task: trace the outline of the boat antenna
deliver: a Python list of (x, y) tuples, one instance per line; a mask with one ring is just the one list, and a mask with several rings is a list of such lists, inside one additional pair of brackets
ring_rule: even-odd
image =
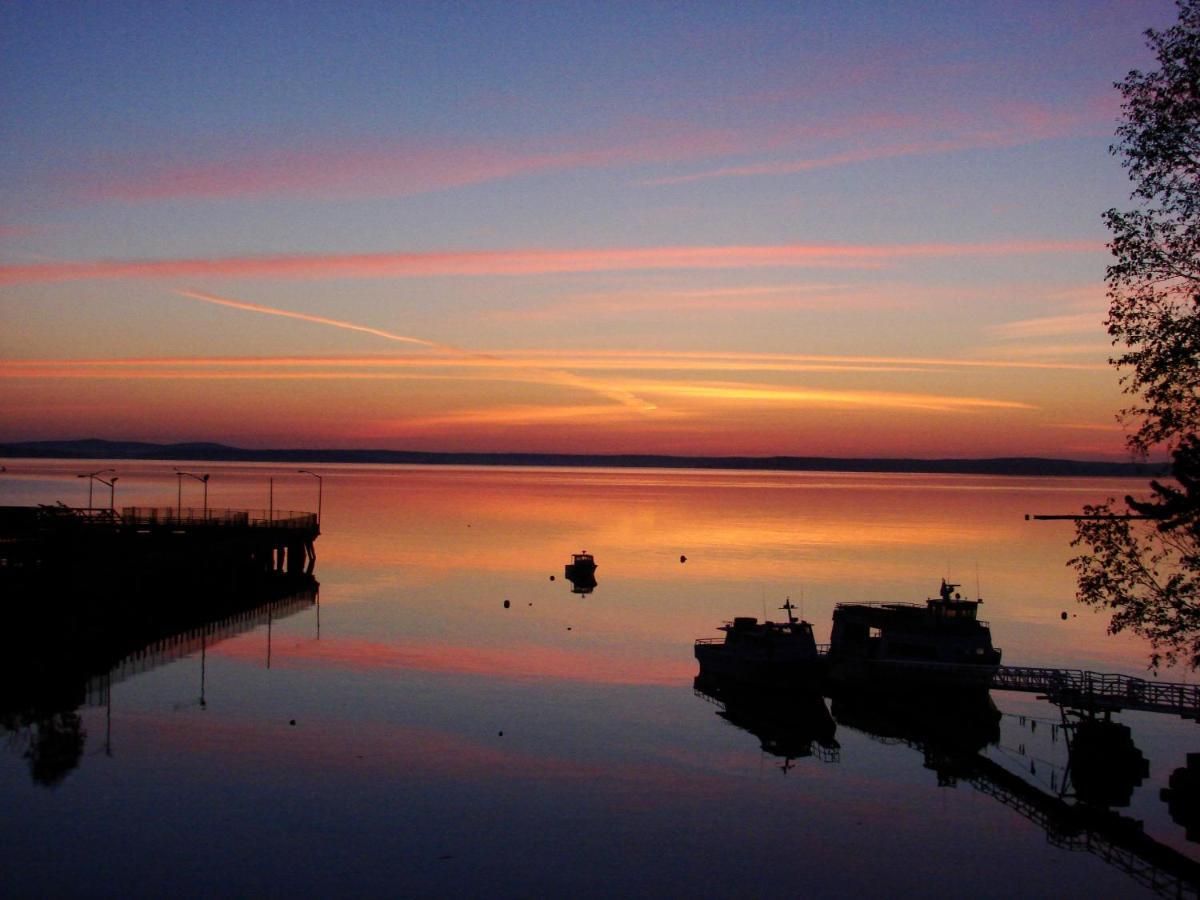
[(978, 560), (977, 559), (975, 563), (977, 588), (976, 593), (976, 599), (981, 601), (980, 572)]
[(785, 604), (779, 608), (787, 612), (788, 620), (789, 624), (795, 624), (797, 621), (793, 613), (795, 606), (791, 604), (790, 596), (785, 599)]

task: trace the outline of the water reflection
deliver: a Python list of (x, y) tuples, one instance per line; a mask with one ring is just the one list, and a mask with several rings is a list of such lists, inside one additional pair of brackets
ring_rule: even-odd
[[(1196, 896), (1200, 889), (1200, 864), (1146, 835), (1141, 822), (1110, 809), (1128, 806), (1130, 795), (1148, 773), (1148, 762), (1134, 743), (1130, 728), (1106, 718), (1062, 709), (1062, 726), (1042, 730), (1064, 738), (1068, 761), (1060, 776), (1051, 780), (1058, 788), (1048, 791), (991, 758), (990, 752), (1001, 751), (1001, 713), (986, 693), (965, 694), (953, 701), (930, 702), (930, 694), (833, 687), (828, 710), (823, 697), (813, 691), (788, 692), (700, 675), (694, 680), (697, 694), (720, 705), (723, 719), (758, 738), (763, 751), (785, 759), (780, 768), (786, 773), (797, 759), (814, 756), (837, 763), (845, 751), (832, 736), (838, 728), (851, 729), (885, 745), (909, 747), (922, 755), (924, 767), (935, 773), (938, 788), (955, 788), (964, 783), (1013, 810), (1045, 831), (1049, 843), (1064, 850), (1090, 853), (1163, 897)], [(1196, 822), (1194, 801), (1200, 781), (1200, 754), (1189, 754), (1189, 769), (1179, 769), (1165, 797), (1178, 821)], [(1022, 719), (1021, 724), (1036, 732), (1037, 722)], [(1029, 756), (1032, 775), (1037, 773), (1036, 760)]]
[(780, 767), (784, 774), (791, 769), (795, 760), (814, 756), (827, 761), (837, 761), (839, 745), (835, 738), (836, 726), (822, 697), (812, 692), (778, 691), (749, 687), (744, 682), (709, 674), (696, 676), (693, 685), (697, 695), (711, 701), (719, 707), (718, 714), (733, 726), (749, 732), (758, 738), (763, 751), (784, 760)]
[[(694, 696), (691, 640), (732, 612), (767, 617), (770, 598), (794, 597), (825, 642), (837, 603), (919, 600), (944, 572), (987, 597), (993, 632), (1009, 663), (1138, 672), (1143, 648), (1105, 635), (1103, 617), (1072, 616), (1069, 530), (1023, 522), (1028, 509), (1069, 507), (1128, 487), (1089, 481), (709, 473), (524, 471), (333, 467), (326, 473), (321, 561), (322, 639), (311, 640), (312, 618), (279, 627), (283, 607), (253, 619), (264, 627), (251, 639), (222, 641), (212, 623), (176, 622), (170, 647), (144, 634), (82, 669), (57, 633), (36, 641), (52, 665), (5, 673), (0, 693), (37, 686), (55, 701), (5, 703), (14, 753), (0, 754), (0, 787), (14, 812), (0, 820), (0, 895), (64, 895), (116, 859), (112, 893), (155, 895), (169, 882), (211, 895), (279, 893), (437, 896), (494, 892), (525, 896), (713, 893), (788, 896), (918, 895), (966, 866), (991, 895), (1128, 895), (1137, 886), (1086, 851), (1088, 842), (1134, 865), (1141, 856), (1070, 815), (1111, 816), (1092, 792), (1070, 786), (1062, 719), (1032, 695), (991, 694), (1004, 712), (998, 744), (988, 708), (963, 723), (847, 695), (801, 703), (719, 690)], [(1155, 769), (1116, 820), (1191, 852), (1157, 792), (1194, 738), (1195, 724), (1122, 713)], [(86, 502), (73, 462), (42, 477), (0, 479), (5, 503)], [(268, 504), (268, 467), (214, 466), (214, 503), (251, 508)], [(602, 602), (571, 602), (560, 568), (580, 546), (594, 550), (606, 574)], [(120, 469), (131, 503), (150, 505), (177, 491), (173, 470), (148, 464)], [(275, 503), (302, 507), (313, 492), (309, 479), (275, 480)], [(63, 780), (86, 730), (83, 769)], [(1046, 717), (1021, 731), (1013, 709)], [(114, 756), (94, 758), (105, 749), (111, 699)], [(178, 654), (189, 661), (130, 678)], [(53, 793), (33, 787), (30, 774), (62, 787)], [(779, 854), (780, 833), (802, 852)], [(10, 627), (0, 642), (16, 644), (22, 628)]]
[(596, 589), (598, 585), (593, 572), (585, 572), (583, 573), (573, 573), (565, 576), (567, 580), (570, 584), (572, 593), (586, 596)]
[(595, 575), (597, 565), (593, 555), (584, 550), (572, 555), (572, 561), (564, 566), (564, 577), (572, 584), (572, 593), (583, 595), (590, 594), (597, 586)]
[(1169, 780), (1169, 787), (1161, 790), (1161, 798), (1168, 806), (1169, 812), (1174, 822), (1184, 827), (1188, 841), (1200, 843), (1200, 754), (1190, 752), (1187, 757), (1187, 765), (1173, 770)]
[[(80, 764), (87, 736), (78, 710), (85, 706), (110, 707), (112, 685), (178, 659), (200, 654), (201, 668), (197, 705), (205, 707), (205, 660), (209, 649), (239, 634), (305, 610), (317, 604), (318, 584), (310, 575), (262, 581), (252, 588), (211, 595), (180, 594), (169, 598), (137, 592), (104, 594), (102, 603), (91, 597), (46, 595), (14, 604), (0, 660), (0, 725), (8, 733), (7, 746), (27, 760), (32, 781), (45, 787), (56, 787)], [(105, 749), (111, 751), (111, 734), (105, 734)]]

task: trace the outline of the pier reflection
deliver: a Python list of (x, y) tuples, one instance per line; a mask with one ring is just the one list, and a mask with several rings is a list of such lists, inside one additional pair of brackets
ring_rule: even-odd
[[(1068, 709), (1060, 710), (1062, 724), (1044, 723), (1043, 728), (1066, 748), (1066, 764), (1047, 789), (996, 761), (1004, 756), (1001, 727), (1002, 715), (986, 692), (966, 696), (957, 702), (929, 703), (929, 695), (867, 689), (824, 691), (830, 702), (816, 692), (785, 693), (743, 682), (724, 684), (702, 674), (694, 683), (697, 694), (721, 706), (721, 718), (757, 737), (763, 750), (786, 760), (781, 767), (786, 773), (797, 759), (815, 755), (829, 762), (840, 762), (845, 745), (832, 739), (836, 730), (847, 729), (884, 744), (906, 746), (921, 754), (926, 768), (935, 773), (938, 788), (956, 788), (962, 783), (1006, 806), (1044, 830), (1049, 843), (1066, 851), (1091, 853), (1163, 897), (1200, 897), (1200, 864), (1144, 833), (1142, 822), (1111, 809), (1128, 806), (1134, 789), (1147, 775), (1147, 761), (1134, 743), (1131, 729), (1108, 718)], [(1194, 839), (1196, 798), (1200, 784), (1200, 754), (1189, 754), (1189, 767), (1177, 770), (1164, 797), (1176, 821), (1189, 826), (1189, 839)], [(1022, 744), (1019, 752), (1036, 775), (1037, 763)], [(1015, 716), (1033, 730), (1037, 724)]]
[(204, 704), (204, 656), (213, 646), (255, 628), (313, 607), (318, 601), (318, 583), (309, 575), (264, 580), (235, 592), (149, 597), (138, 591), (122, 597), (108, 592), (101, 603), (96, 597), (43, 595), (15, 598), (0, 645), (0, 727), (8, 732), (7, 745), (28, 760), (32, 781), (49, 788), (58, 785), (80, 762), (87, 736), (79, 712), (81, 707), (109, 705), (112, 685), (178, 659), (201, 654), (200, 706)]

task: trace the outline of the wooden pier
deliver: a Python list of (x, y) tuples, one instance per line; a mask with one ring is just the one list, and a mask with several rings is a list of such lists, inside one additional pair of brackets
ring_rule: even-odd
[(292, 575), (312, 574), (316, 558), (314, 543), (321, 530), (317, 514), (282, 510), (202, 509), (171, 507), (127, 507), (118, 512), (107, 509), (58, 506), (0, 507), (0, 577), (15, 580), (55, 577), (68, 579), (118, 577), (135, 581), (164, 576), (193, 579), (226, 578), (277, 573)]
[[(1043, 696), (1058, 706), (1095, 713), (1133, 710), (1172, 714), (1200, 722), (1200, 685), (1160, 681), (1119, 674), (1047, 667), (996, 666), (989, 681), (981, 678), (981, 666), (912, 661), (884, 661), (862, 660), (860, 664), (877, 669), (876, 682), (885, 682), (889, 675), (902, 675), (906, 683), (923, 680), (931, 684), (972, 684), (993, 690), (1033, 693)], [(927, 676), (920, 679), (911, 676)]]

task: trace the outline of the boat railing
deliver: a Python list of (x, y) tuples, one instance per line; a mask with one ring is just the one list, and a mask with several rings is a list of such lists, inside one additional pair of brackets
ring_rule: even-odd
[(706, 645), (724, 643), (725, 638), (699, 638), (695, 640), (695, 644), (700, 645)]
[(886, 608), (904, 608), (925, 609), (927, 604), (922, 604), (907, 602), (871, 601), (844, 601), (836, 604), (834, 608), (855, 607)]

